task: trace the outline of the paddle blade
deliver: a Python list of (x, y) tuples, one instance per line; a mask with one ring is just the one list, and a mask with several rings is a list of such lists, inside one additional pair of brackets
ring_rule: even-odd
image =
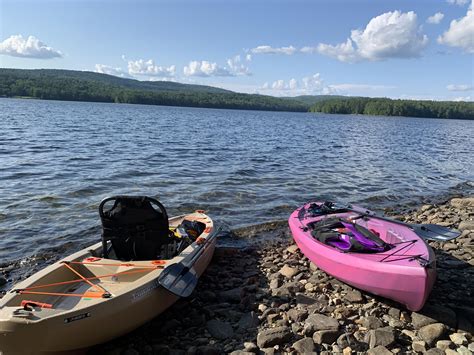
[(169, 266), (164, 269), (160, 275), (158, 280), (160, 285), (169, 291), (176, 295), (180, 297), (186, 297), (190, 296), (197, 284), (198, 280), (196, 273), (194, 269), (183, 266), (180, 262)]
[(426, 240), (436, 241), (441, 242), (445, 242), (456, 238), (460, 236), (461, 232), (457, 230), (449, 229), (449, 228), (433, 224), (415, 224), (411, 226), (416, 234), (422, 238)]

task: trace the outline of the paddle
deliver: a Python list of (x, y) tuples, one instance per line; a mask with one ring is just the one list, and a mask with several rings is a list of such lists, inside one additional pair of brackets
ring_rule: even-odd
[[(411, 229), (419, 236), (423, 239), (440, 242), (447, 242), (460, 236), (461, 232), (457, 230), (449, 229), (449, 228), (433, 224), (410, 224), (386, 217), (380, 216), (371, 211), (361, 207), (351, 205), (345, 206), (341, 206), (328, 201), (329, 202), (324, 202), (325, 212), (333, 210), (338, 213), (345, 209), (345, 210), (362, 214), (359, 218), (368, 217), (374, 218), (405, 226)], [(330, 214), (335, 212), (326, 212)]]
[(164, 269), (158, 278), (159, 284), (167, 290), (180, 297), (187, 297), (191, 295), (196, 286), (198, 281), (198, 277), (195, 270), (193, 268), (195, 261), (204, 253), (206, 244), (216, 237), (220, 229), (217, 230), (207, 237), (205, 243), (199, 245), (194, 251), (194, 253), (190, 259), (170, 265)]

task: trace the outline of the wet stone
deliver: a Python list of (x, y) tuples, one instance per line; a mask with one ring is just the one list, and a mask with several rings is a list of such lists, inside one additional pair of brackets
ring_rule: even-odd
[(450, 334), (449, 337), (454, 344), (459, 345), (467, 345), (468, 343), (468, 341), (465, 334), (461, 333), (452, 333), (454, 334)]
[(297, 341), (293, 344), (293, 348), (300, 354), (310, 354), (314, 352), (315, 348), (314, 343), (312, 338), (307, 337)]
[(251, 312), (244, 314), (241, 318), (238, 323), (239, 328), (248, 329), (256, 328), (259, 324), (259, 320), (257, 315), (255, 312), (251, 311)]
[(383, 325), (382, 321), (376, 317), (372, 316), (369, 316), (362, 318), (360, 322), (362, 326), (363, 326), (368, 329), (377, 329), (382, 327)]
[(345, 295), (345, 299), (350, 302), (357, 303), (364, 301), (363, 300), (362, 293), (356, 290), (351, 290)]
[(278, 327), (264, 330), (258, 333), (257, 338), (257, 345), (261, 348), (265, 348), (272, 347), (284, 343), (288, 341), (292, 338), (292, 334), (290, 330), (287, 326), (281, 326), (283, 327)]
[(440, 323), (435, 323), (433, 324), (427, 325), (421, 328), (418, 333), (419, 337), (423, 340), (430, 346), (434, 345), (436, 342), (438, 340), (443, 336), (445, 331), (445, 327), (444, 324)]
[(331, 344), (336, 341), (340, 333), (336, 330), (321, 330), (323, 331), (318, 331), (314, 332), (313, 337), (313, 341), (317, 344)]
[(228, 323), (217, 320), (209, 320), (206, 325), (209, 332), (214, 338), (219, 339), (226, 339), (231, 337), (235, 334), (234, 333), (232, 326)]
[(291, 267), (287, 265), (282, 266), (284, 267), (278, 272), (284, 276), (288, 278), (292, 278), (294, 276), (299, 272), (298, 269)]
[(304, 320), (307, 316), (308, 315), (308, 311), (306, 310), (290, 309), (287, 313), (288, 318), (294, 322), (300, 322)]
[(321, 314), (313, 314), (309, 316), (308, 317), (305, 322), (306, 325), (310, 326), (313, 331), (324, 330), (338, 330), (339, 326), (339, 324), (337, 320), (331, 317), (326, 316)]
[(393, 353), (384, 346), (381, 346), (381, 345), (371, 349), (370, 348), (367, 352), (367, 355), (393, 355)]
[(374, 348), (380, 345), (385, 346), (389, 346), (395, 342), (395, 336), (393, 328), (389, 327), (384, 327), (386, 328), (381, 328), (369, 331), (366, 336), (366, 343), (368, 343), (370, 348)]
[(444, 351), (445, 350), (453, 347), (453, 343), (449, 340), (440, 340), (436, 342), (436, 347)]
[(414, 341), (412, 344), (412, 348), (415, 352), (419, 352), (424, 353), (426, 350), (426, 342), (424, 341)]

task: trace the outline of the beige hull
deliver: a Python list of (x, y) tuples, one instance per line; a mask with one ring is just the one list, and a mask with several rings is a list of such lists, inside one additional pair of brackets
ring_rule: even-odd
[[(120, 272), (128, 273), (114, 277), (100, 278), (92, 282), (102, 287), (113, 295), (109, 298), (92, 298), (10, 293), (0, 300), (0, 354), (32, 354), (73, 350), (89, 347), (112, 339), (129, 332), (160, 314), (179, 299), (158, 284), (157, 280), (163, 269), (151, 268), (144, 270), (140, 267), (153, 265), (148, 261), (133, 262), (133, 266), (97, 265), (98, 264), (118, 264), (117, 260), (101, 259), (86, 265), (77, 263), (76, 267), (85, 277), (91, 277)], [(14, 287), (14, 289), (24, 289), (32, 286), (77, 279), (78, 278), (59, 261), (32, 276)], [(213, 230), (213, 223), (206, 215), (198, 213), (186, 216), (186, 219), (196, 219), (207, 224), (207, 230), (200, 236), (205, 238), (204, 251), (194, 264), (195, 271), (200, 276), (211, 261), (215, 246), (216, 238), (207, 238)], [(101, 242), (84, 250), (77, 252), (61, 261), (81, 261), (92, 256), (90, 251), (101, 252)], [(53, 309), (37, 308), (31, 312), (24, 311), (20, 305), (22, 300), (29, 300), (52, 304)], [(168, 260), (162, 267), (173, 264), (191, 256), (198, 245), (194, 243), (175, 258)], [(67, 284), (41, 289), (50, 292), (71, 292), (71, 285)], [(84, 282), (73, 286), (79, 287), (71, 293), (80, 294), (89, 291), (94, 291), (93, 287)], [(179, 223), (184, 217), (170, 218), (170, 225)]]

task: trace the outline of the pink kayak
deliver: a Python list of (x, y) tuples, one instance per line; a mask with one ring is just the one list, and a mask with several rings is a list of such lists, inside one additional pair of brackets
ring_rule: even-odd
[(306, 204), (292, 213), (289, 219), (289, 224), (293, 237), (303, 254), (321, 269), (336, 278), (359, 289), (394, 300), (406, 306), (409, 310), (416, 311), (421, 309), (431, 291), (436, 278), (436, 266), (434, 251), (410, 228), (388, 221), (346, 210), (322, 211), (323, 203), (316, 202)]

